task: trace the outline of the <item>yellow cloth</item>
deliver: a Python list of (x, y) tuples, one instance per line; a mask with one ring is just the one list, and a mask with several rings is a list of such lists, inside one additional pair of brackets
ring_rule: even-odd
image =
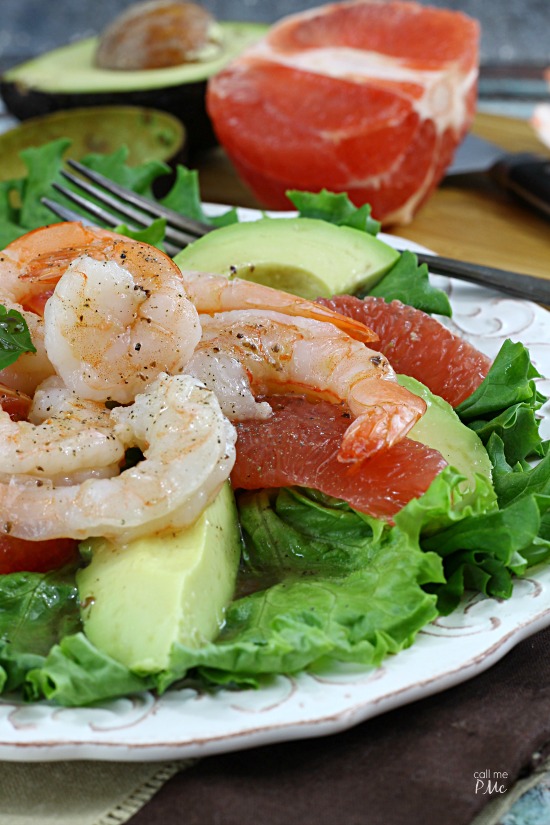
[(116, 825), (127, 822), (162, 786), (175, 773), (193, 764), (192, 760), (173, 762), (147, 763), (92, 762), (87, 761), (32, 763), (0, 762), (0, 825), (108, 825)]

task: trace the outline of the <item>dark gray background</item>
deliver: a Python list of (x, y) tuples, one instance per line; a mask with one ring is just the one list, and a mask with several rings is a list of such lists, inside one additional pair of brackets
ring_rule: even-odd
[[(72, 40), (96, 34), (121, 11), (133, 4), (133, 0), (0, 0), (0, 70)], [(461, 10), (479, 19), (482, 25), (481, 59), (483, 63), (512, 64), (550, 64), (550, 0), (432, 0), (430, 5)], [(321, 4), (313, 0), (204, 0), (203, 5), (221, 19), (236, 19), (272, 22), (284, 15)]]

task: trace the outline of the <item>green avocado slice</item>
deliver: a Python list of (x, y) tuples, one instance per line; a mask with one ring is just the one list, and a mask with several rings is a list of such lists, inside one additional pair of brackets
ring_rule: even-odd
[(29, 170), (20, 154), (22, 150), (43, 145), (52, 141), (65, 138), (71, 140), (71, 145), (64, 151), (64, 158), (80, 159), (91, 153), (111, 154), (124, 145), (128, 148), (127, 164), (136, 165), (154, 160), (175, 164), (185, 159), (185, 130), (180, 120), (166, 112), (129, 106), (101, 106), (55, 112), (51, 114), (29, 119), (0, 135), (0, 180), (25, 177)]
[(426, 412), (408, 433), (408, 437), (419, 442), (438, 450), (448, 462), (452, 466), (466, 477), (465, 487), (470, 490), (475, 490), (475, 475), (480, 474), (491, 480), (492, 474), (492, 465), (488, 454), (478, 435), (462, 422), (450, 404), (440, 397), (434, 394), (423, 384), (410, 376), (398, 375), (398, 382), (413, 393), (423, 398), (428, 406)]
[(396, 250), (371, 235), (349, 227), (334, 225), (322, 220), (310, 218), (297, 218), (279, 219), (266, 218), (255, 221), (238, 223), (223, 227), (200, 238), (175, 256), (174, 260), (182, 270), (195, 270), (242, 278), (292, 293), (311, 300), (371, 287), (392, 267), (400, 256)]
[(13, 67), (4, 73), (0, 82), (0, 93), (9, 112), (22, 120), (55, 111), (79, 107), (124, 104), (161, 109), (179, 117), (187, 128), (190, 148), (202, 148), (215, 142), (214, 134), (205, 109), (205, 93), (207, 80), (248, 46), (260, 39), (267, 29), (265, 24), (221, 21), (219, 25), (222, 35), (220, 51), (208, 59), (167, 68), (136, 71), (120, 71), (100, 69), (93, 64), (98, 42), (98, 37), (84, 39), (56, 49)]
[(193, 525), (177, 532), (134, 540), (124, 545), (118, 545), (105, 539), (98, 538), (85, 542), (92, 561), (76, 575), (85, 634), (96, 647), (131, 669), (143, 674), (160, 671), (168, 667), (171, 648), (177, 642), (193, 649), (215, 639), (223, 623), (225, 609), (233, 597), (241, 549), (241, 539), (236, 507), (230, 484), (226, 482), (216, 498)]

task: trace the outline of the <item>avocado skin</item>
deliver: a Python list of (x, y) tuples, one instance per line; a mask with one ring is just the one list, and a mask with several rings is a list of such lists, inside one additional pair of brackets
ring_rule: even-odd
[(87, 93), (45, 92), (35, 89), (24, 88), (19, 82), (2, 80), (0, 84), (0, 93), (8, 111), (20, 120), (24, 120), (53, 113), (57, 111), (100, 106), (118, 106), (125, 105), (143, 108), (154, 108), (176, 116), (185, 125), (187, 132), (187, 150), (188, 154), (213, 147), (218, 143), (205, 107), (206, 80), (151, 90)]
[[(225, 48), (218, 57), (200, 64), (187, 64), (166, 70), (126, 71), (104, 71), (93, 66), (93, 54), (99, 38), (88, 38), (51, 51), (7, 70), (0, 79), (0, 94), (9, 113), (22, 120), (62, 110), (95, 106), (128, 105), (162, 110), (179, 118), (186, 127), (189, 153), (213, 147), (218, 142), (206, 110), (205, 98), (208, 79), (250, 44), (260, 39), (268, 28), (265, 24), (221, 21), (220, 26), (225, 35)], [(70, 88), (74, 77), (82, 79), (82, 70), (87, 74), (86, 83), (78, 88)], [(56, 66), (59, 61), (59, 71), (56, 75)]]

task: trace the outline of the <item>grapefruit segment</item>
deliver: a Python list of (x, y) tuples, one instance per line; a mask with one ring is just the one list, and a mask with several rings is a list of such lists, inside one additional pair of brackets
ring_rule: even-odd
[(369, 347), (383, 353), (388, 359), (396, 372), (411, 376), (426, 385), (434, 394), (438, 395), (455, 407), (471, 395), (484, 379), (491, 365), (491, 360), (468, 342), (451, 332), (438, 321), (427, 314), (395, 300), (388, 303), (383, 298), (369, 297), (362, 299), (347, 295), (341, 295), (328, 299), (317, 299), (320, 303), (349, 316), (369, 326), (380, 337), (377, 342), (370, 343)]
[(32, 401), (31, 397), (24, 393), (4, 385), (0, 384), (0, 409), (8, 414), (13, 421), (22, 421), (27, 419), (29, 411)]
[(0, 538), (0, 575), (21, 572), (30, 572), (45, 573), (51, 570), (60, 568), (78, 559), (78, 542), (72, 539), (62, 539), (39, 541), (30, 541), (3, 534)]
[(361, 0), (327, 5), (283, 19), (264, 38), (208, 82), (207, 107), (219, 139), (242, 177), (265, 207), (287, 209), (291, 205), (285, 194), (287, 189), (346, 191), (355, 204), (371, 203), (374, 217), (386, 223), (407, 223), (436, 186), (473, 119), (477, 89), (479, 25), (462, 13), (394, 0), (384, 3)]
[(254, 419), (238, 423), (237, 456), (231, 479), (234, 488), (251, 490), (270, 487), (295, 486), (310, 487), (347, 502), (356, 509), (376, 517), (389, 519), (409, 501), (425, 492), (435, 477), (447, 464), (439, 452), (407, 438), (377, 455), (355, 465), (342, 464), (337, 457), (342, 438), (349, 424), (349, 414), (327, 402), (312, 403), (299, 396), (277, 396), (267, 398), (273, 410), (273, 415), (267, 420)]

